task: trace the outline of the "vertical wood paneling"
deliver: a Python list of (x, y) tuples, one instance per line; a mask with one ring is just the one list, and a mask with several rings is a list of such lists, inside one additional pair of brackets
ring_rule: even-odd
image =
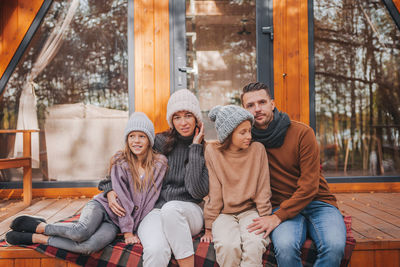
[(398, 11), (400, 12), (400, 0), (393, 0), (393, 2), (395, 5)]
[(67, 267), (67, 261), (61, 259), (53, 258), (42, 258), (41, 261), (41, 267)]
[(2, 20), (3, 26), (3, 33), (2, 31), (3, 40), (2, 51), (0, 51), (0, 72), (2, 76), (7, 66), (11, 59), (19, 44), (17, 39), (18, 27), (18, 2), (10, 1), (6, 1), (1, 3), (1, 7), (3, 22)]
[(14, 259), (0, 259), (0, 267), (14, 267)]
[(14, 267), (41, 267), (41, 259), (15, 259)]
[(142, 1), (134, 1), (134, 38), (135, 64), (134, 68), (135, 76), (135, 110), (138, 111), (142, 110), (143, 88), (143, 74), (144, 70), (142, 64), (143, 60), (143, 56), (142, 54), (144, 50), (143, 45), (143, 40), (146, 38), (143, 36), (143, 32), (141, 24), (145, 23), (142, 14), (144, 8), (142, 6)]
[(310, 122), (310, 111), (309, 107), (310, 103), (309, 98), (309, 60), (308, 27), (308, 1), (300, 1), (300, 25), (298, 34), (299, 38), (299, 52), (300, 50), (299, 59), (300, 63), (299, 70), (299, 74), (300, 78), (299, 83), (301, 89), (300, 92), (300, 103), (299, 110), (300, 116), (299, 120), (307, 124), (311, 123)]
[(360, 267), (358, 266), (365, 267), (398, 267), (400, 263), (400, 250), (396, 249), (373, 249), (372, 246), (370, 250), (357, 250), (357, 245), (354, 251), (353, 251), (349, 267)]
[(169, 19), (168, 0), (142, 0), (140, 1), (134, 1), (134, 21), (135, 25), (134, 29), (135, 47), (135, 110), (145, 112), (155, 124), (156, 132), (160, 132), (168, 127), (165, 119), (166, 109), (166, 105), (169, 95)]
[(155, 64), (155, 106), (156, 108), (154, 113), (156, 125), (156, 128), (160, 131), (168, 128), (168, 124), (166, 120), (166, 111), (167, 103), (170, 93), (170, 85), (169, 42), (169, 0), (157, 0), (155, 6), (155, 60), (157, 64)]
[(365, 267), (375, 267), (374, 264), (374, 252), (372, 251), (353, 251), (351, 259), (351, 267), (356, 267), (360, 266)]
[(285, 25), (287, 49), (284, 53), (286, 53), (286, 74), (284, 90), (285, 92), (285, 96), (284, 100), (286, 106), (284, 110), (288, 113), (293, 120), (299, 120), (300, 118), (299, 114), (300, 94), (300, 81), (299, 83), (300, 75), (300, 61), (299, 57), (300, 49), (299, 39), (300, 31), (300, 1), (294, 0), (287, 0), (285, 14), (286, 12), (286, 18), (284, 24)]
[(2, 76), (18, 47), (25, 35), (42, 4), (44, 0), (19, 0), (17, 1), (0, 1), (0, 39), (0, 76)]
[[(4, 10), (4, 3), (2, 2), (0, 2), (0, 53), (2, 53), (3, 49), (3, 33), (5, 17), (3, 13), (4, 13), (3, 8)], [(0, 57), (0, 72), (1, 70), (1, 63), (2, 57)], [(1, 71), (0, 76), (1, 78), (2, 73)]]
[(273, 3), (273, 14), (274, 36), (273, 54), (274, 62), (274, 93), (275, 103), (278, 109), (284, 109), (283, 102), (283, 94), (284, 80), (283, 76), (284, 72), (284, 56), (285, 46), (286, 42), (284, 42), (284, 27), (282, 27), (284, 22), (283, 18), (285, 3), (285, 1), (278, 1), (274, 0)]
[(376, 250), (375, 253), (375, 262), (374, 266), (377, 267), (398, 267), (400, 263), (400, 251), (398, 250)]
[(309, 124), (309, 87), (308, 80), (309, 76), (308, 69), (309, 64), (308, 61), (308, 10), (307, 0), (295, 1), (297, 0), (273, 0), (274, 46), (274, 89), (275, 99), (278, 109), (288, 113), (291, 118)]

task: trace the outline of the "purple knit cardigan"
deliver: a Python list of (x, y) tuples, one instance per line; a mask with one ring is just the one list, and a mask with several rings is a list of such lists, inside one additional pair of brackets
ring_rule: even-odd
[(128, 163), (126, 162), (119, 163), (112, 165), (111, 174), (112, 187), (118, 197), (119, 204), (125, 209), (126, 213), (124, 217), (119, 217), (110, 210), (107, 199), (102, 193), (95, 196), (94, 199), (102, 204), (111, 219), (120, 229), (122, 233), (128, 232), (132, 233), (136, 231), (138, 226), (141, 221), (153, 208), (159, 196), (163, 179), (167, 169), (167, 159), (164, 155), (158, 154), (156, 157), (154, 168), (154, 181), (156, 188), (156, 190), (153, 185), (147, 187), (144, 191), (139, 191), (135, 192), (132, 176), (129, 170)]

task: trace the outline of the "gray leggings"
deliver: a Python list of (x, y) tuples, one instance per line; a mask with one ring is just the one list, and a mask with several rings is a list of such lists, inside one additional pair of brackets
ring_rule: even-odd
[(89, 254), (100, 250), (113, 241), (118, 233), (119, 229), (111, 220), (101, 204), (98, 201), (90, 200), (83, 209), (78, 222), (74, 223), (62, 223), (48, 224), (46, 225), (44, 234), (49, 236), (48, 245), (67, 250), (72, 252), (84, 254)]

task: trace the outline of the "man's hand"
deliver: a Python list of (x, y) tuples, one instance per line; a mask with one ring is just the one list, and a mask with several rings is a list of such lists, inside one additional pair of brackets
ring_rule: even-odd
[(117, 216), (121, 217), (125, 216), (126, 211), (125, 210), (123, 207), (121, 207), (117, 201), (118, 196), (117, 195), (113, 190), (107, 193), (107, 196), (108, 204), (112, 212), (116, 214)]
[(126, 245), (127, 244), (133, 244), (140, 243), (140, 240), (137, 235), (129, 232), (125, 232), (127, 233), (124, 233), (124, 237)]
[(281, 221), (278, 216), (274, 215), (260, 217), (253, 219), (253, 223), (248, 226), (247, 228), (249, 232), (252, 232), (258, 230), (258, 231), (254, 233), (257, 235), (261, 233), (265, 232), (264, 237), (264, 238), (268, 237), (272, 230), (273, 231), (281, 222)]
[(205, 229), (205, 234), (201, 237), (200, 241), (202, 242), (211, 243), (213, 239), (212, 237), (212, 233), (211, 229)]

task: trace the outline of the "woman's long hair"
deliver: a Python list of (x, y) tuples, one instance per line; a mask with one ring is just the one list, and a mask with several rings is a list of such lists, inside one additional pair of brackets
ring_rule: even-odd
[(170, 129), (163, 132), (160, 134), (163, 134), (166, 138), (165, 142), (162, 148), (162, 154), (167, 155), (172, 151), (175, 146), (175, 145), (177, 142), (178, 136), (179, 134), (175, 128), (174, 126), (174, 128), (170, 128)]
[[(151, 147), (149, 142), (145, 157), (143, 163), (139, 162), (137, 157), (131, 150), (129, 146), (128, 141), (125, 142), (125, 147), (123, 150), (119, 151), (111, 158), (109, 170), (109, 174), (111, 173), (111, 169), (114, 164), (123, 164), (123, 162), (127, 162), (128, 166), (129, 166), (129, 170), (133, 179), (134, 188), (135, 192), (138, 191), (143, 191), (151, 185), (153, 185), (156, 191), (156, 186), (155, 186), (153, 169), (157, 153), (156, 154)], [(144, 178), (140, 179), (138, 168), (139, 164), (141, 164), (145, 171)]]

